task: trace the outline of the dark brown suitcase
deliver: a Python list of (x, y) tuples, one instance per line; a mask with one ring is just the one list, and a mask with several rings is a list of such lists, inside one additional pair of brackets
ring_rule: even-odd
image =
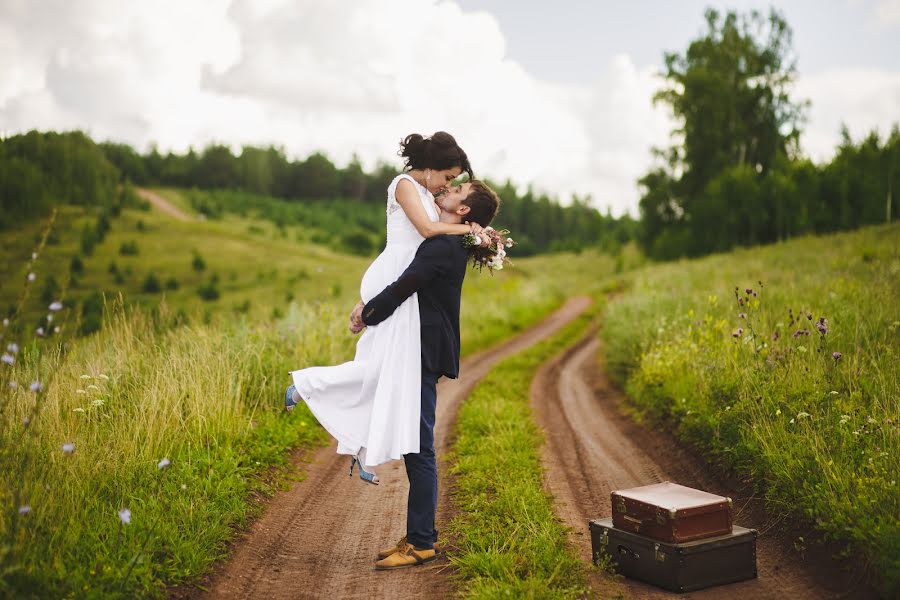
[(617, 528), (661, 541), (677, 543), (727, 534), (732, 531), (732, 503), (731, 499), (669, 482), (665, 482), (624, 490), (612, 491), (611, 498), (614, 524)]
[(621, 574), (674, 592), (688, 592), (718, 585), (750, 579), (757, 577), (756, 558), (756, 530), (735, 526), (731, 534), (676, 544), (661, 542), (614, 527), (611, 518), (589, 521), (594, 562), (599, 563), (604, 554), (609, 556)]

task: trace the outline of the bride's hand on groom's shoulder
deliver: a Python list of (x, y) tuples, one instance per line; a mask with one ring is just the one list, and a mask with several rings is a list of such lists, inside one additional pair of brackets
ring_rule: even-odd
[(350, 315), (350, 319), (349, 328), (352, 334), (359, 334), (366, 326), (363, 322), (361, 317), (365, 302), (360, 301), (354, 308)]

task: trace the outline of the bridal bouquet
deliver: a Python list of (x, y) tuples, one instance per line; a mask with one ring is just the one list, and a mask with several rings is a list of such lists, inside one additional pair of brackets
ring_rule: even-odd
[[(488, 226), (479, 234), (466, 234), (463, 238), (464, 247), (472, 249), (473, 266), (481, 270), (486, 266), (491, 272), (495, 270), (502, 270), (505, 263), (509, 262), (505, 250), (515, 245), (515, 241), (508, 236), (509, 230), (497, 230)], [(483, 245), (485, 235), (489, 242), (487, 246)]]

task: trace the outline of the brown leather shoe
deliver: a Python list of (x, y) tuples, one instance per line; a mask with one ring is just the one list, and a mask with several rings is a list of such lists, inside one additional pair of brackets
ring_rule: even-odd
[(415, 547), (407, 542), (400, 550), (383, 559), (376, 562), (375, 567), (376, 570), (389, 570), (416, 566), (434, 560), (437, 556), (436, 551), (432, 548), (424, 549)]
[[(407, 543), (407, 536), (403, 536), (394, 546), (388, 549), (379, 551), (376, 560), (382, 560), (403, 549)], [(440, 554), (440, 549), (438, 543), (434, 542), (433, 548), (436, 554)]]

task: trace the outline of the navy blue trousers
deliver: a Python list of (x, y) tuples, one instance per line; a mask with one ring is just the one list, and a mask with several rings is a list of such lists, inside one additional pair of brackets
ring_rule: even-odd
[(437, 531), (435, 527), (438, 488), (436, 459), (434, 447), (434, 430), (436, 406), (436, 385), (439, 374), (422, 371), (420, 433), (420, 452), (403, 455), (409, 482), (407, 526), (407, 541), (419, 548), (430, 548), (437, 540)]

